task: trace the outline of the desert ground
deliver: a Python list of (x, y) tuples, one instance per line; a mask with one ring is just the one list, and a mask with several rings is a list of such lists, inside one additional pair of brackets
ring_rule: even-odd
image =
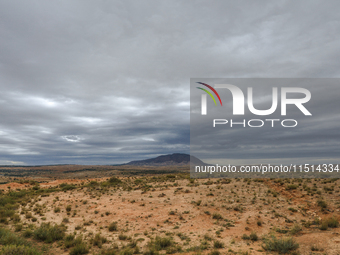
[[(189, 173), (183, 167), (170, 169), (168, 174), (165, 167), (160, 169), (130, 168), (124, 170), (112, 167), (95, 171), (96, 167), (64, 166), (58, 173), (51, 176), (43, 171), (36, 171), (31, 177), (2, 175), (0, 190), (0, 248), (3, 254), (141, 254), (247, 254), (340, 254), (339, 216), (340, 216), (339, 179), (191, 179)], [(29, 169), (21, 172), (18, 168), (17, 173), (29, 173)], [(56, 170), (50, 167), (50, 172)]]

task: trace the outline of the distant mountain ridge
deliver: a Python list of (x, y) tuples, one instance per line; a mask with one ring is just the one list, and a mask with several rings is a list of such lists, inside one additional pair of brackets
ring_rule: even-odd
[(174, 154), (162, 155), (155, 158), (146, 159), (144, 160), (132, 161), (124, 165), (146, 166), (165, 166), (169, 165), (173, 166), (177, 165), (180, 166), (189, 165), (190, 163), (190, 159), (194, 164), (201, 165), (206, 165), (204, 162), (197, 158), (188, 154), (176, 153), (172, 153)]

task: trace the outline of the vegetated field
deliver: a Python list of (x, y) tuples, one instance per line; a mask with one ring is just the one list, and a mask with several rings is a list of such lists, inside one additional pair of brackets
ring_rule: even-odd
[(132, 169), (123, 173), (116, 169), (105, 171), (108, 177), (65, 179), (50, 180), (45, 176), (35, 179), (46, 180), (39, 183), (31, 179), (17, 177), (15, 182), (0, 185), (0, 246), (1, 254), (166, 254), (184, 253), (189, 254), (280, 254), (284, 253), (299, 254), (339, 254), (340, 248), (339, 221), (340, 209), (339, 190), (339, 179), (192, 179), (181, 169), (172, 169), (170, 174), (143, 169)]

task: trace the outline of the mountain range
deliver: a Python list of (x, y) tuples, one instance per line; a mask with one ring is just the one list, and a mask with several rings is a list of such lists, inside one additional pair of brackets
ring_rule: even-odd
[(190, 161), (195, 164), (198, 165), (206, 165), (204, 162), (197, 158), (188, 154), (176, 153), (172, 153), (174, 154), (163, 155), (153, 158), (143, 160), (133, 161), (130, 162), (123, 165), (145, 166), (165, 166), (169, 165), (174, 166), (182, 166), (189, 165)]

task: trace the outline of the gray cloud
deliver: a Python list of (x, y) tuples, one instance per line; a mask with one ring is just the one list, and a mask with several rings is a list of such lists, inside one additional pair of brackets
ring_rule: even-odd
[[(236, 1), (43, 1), (0, 1), (0, 8), (0, 117), (0, 164), (20, 162), (26, 164), (74, 163), (93, 164), (110, 164), (175, 152), (189, 152), (189, 78), (194, 77), (339, 77), (339, 3), (335, 1)], [(333, 108), (338, 106), (336, 101), (329, 101)], [(332, 135), (337, 130), (331, 130), (327, 135)]]

